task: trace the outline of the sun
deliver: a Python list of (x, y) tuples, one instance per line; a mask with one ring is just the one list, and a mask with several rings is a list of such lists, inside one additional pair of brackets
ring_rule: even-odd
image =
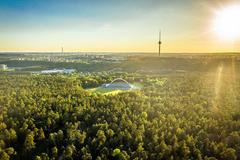
[(240, 5), (233, 5), (226, 7), (219, 10), (215, 12), (215, 17), (213, 23), (213, 29), (216, 34), (221, 38), (225, 40), (235, 40), (239, 38), (240, 38)]

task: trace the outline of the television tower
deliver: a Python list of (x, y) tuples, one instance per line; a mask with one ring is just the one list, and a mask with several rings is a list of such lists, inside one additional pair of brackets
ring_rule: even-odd
[(64, 52), (63, 47), (61, 47), (62, 54)]
[(161, 31), (159, 31), (159, 41), (158, 42), (159, 46), (159, 50), (158, 54), (159, 52), (159, 56), (160, 58), (161, 50), (161, 43), (162, 45), (161, 38)]

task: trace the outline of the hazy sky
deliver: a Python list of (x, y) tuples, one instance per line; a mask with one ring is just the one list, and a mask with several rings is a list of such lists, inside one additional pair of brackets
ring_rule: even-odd
[(214, 17), (214, 11), (226, 5), (238, 2), (236, 0), (159, 0), (79, 0), (0, 0), (0, 51), (60, 51), (62, 45), (65, 51), (99, 51), (132, 52), (157, 52), (158, 30), (162, 29), (162, 48), (163, 52), (203, 52), (232, 51), (236, 51), (236, 43), (221, 41), (211, 30), (211, 23)]

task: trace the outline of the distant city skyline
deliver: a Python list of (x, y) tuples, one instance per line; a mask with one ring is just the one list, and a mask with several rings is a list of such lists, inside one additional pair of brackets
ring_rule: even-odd
[(159, 29), (161, 29), (162, 35), (161, 53), (208, 52), (229, 52), (240, 51), (240, 41), (238, 36), (235, 40), (226, 40), (219, 38), (212, 29), (212, 24), (214, 20), (216, 11), (229, 5), (235, 5), (240, 1), (236, 0), (170, 0), (125, 0), (121, 1), (117, 0), (93, 0), (89, 1), (77, 0), (5, 0), (0, 2), (0, 52), (59, 52), (64, 48), (64, 52), (158, 52), (158, 47)]

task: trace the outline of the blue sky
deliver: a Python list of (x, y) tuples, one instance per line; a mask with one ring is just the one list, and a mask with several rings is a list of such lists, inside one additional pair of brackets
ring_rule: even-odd
[[(208, 45), (212, 39), (204, 37), (208, 34), (207, 27), (211, 17), (211, 8), (217, 8), (219, 4), (225, 4), (225, 1), (214, 0), (210, 1), (204, 0), (118, 0), (30, 0), (5, 0), (0, 2), (0, 44), (0, 51), (59, 51), (62, 45), (67, 51), (91, 51), (142, 52), (155, 52), (158, 30), (162, 29), (164, 43), (163, 50), (166, 52), (190, 52), (196, 50), (202, 52), (203, 37)], [(207, 49), (210, 51), (215, 51), (218, 44), (213, 43), (213, 47)], [(184, 45), (191, 42), (191, 47)], [(226, 50), (228, 46), (221, 50)]]

